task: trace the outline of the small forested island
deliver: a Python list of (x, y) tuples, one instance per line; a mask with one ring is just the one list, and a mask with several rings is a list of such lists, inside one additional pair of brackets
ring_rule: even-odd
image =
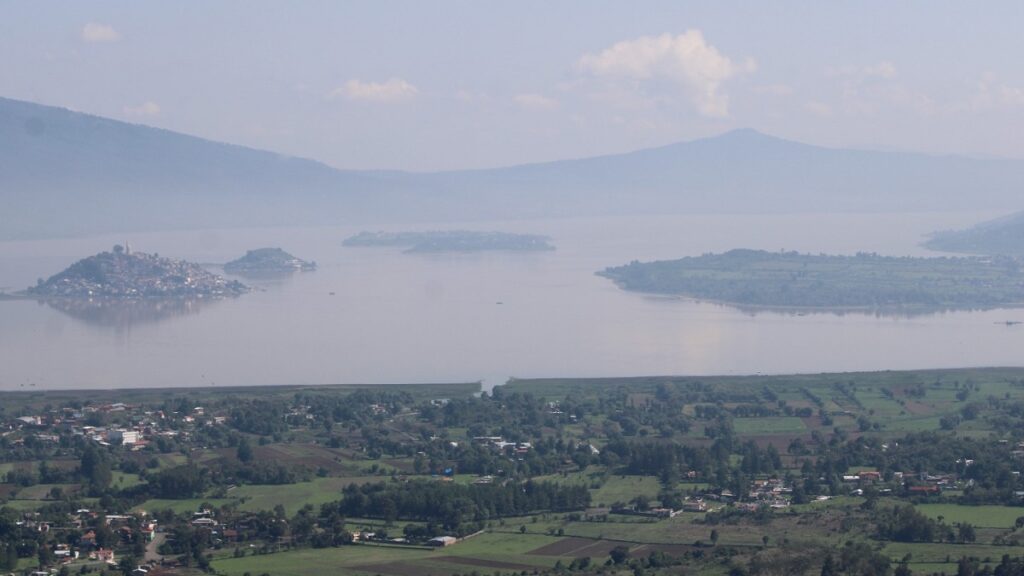
[(362, 232), (343, 241), (343, 245), (351, 247), (405, 247), (407, 253), (500, 251), (550, 251), (556, 249), (550, 243), (548, 237), (540, 235), (455, 230), (449, 231), (404, 232)]
[(39, 298), (93, 298), (126, 299), (149, 298), (214, 298), (236, 296), (249, 291), (245, 284), (213, 274), (197, 264), (146, 253), (134, 252), (127, 246), (116, 245), (110, 252), (103, 252), (76, 262), (65, 270), (45, 280), (40, 279), (36, 286), (27, 289), (24, 294)]
[(246, 255), (224, 265), (225, 272), (235, 274), (258, 273), (278, 273), (300, 271), (312, 271), (316, 269), (316, 263), (302, 260), (279, 248), (261, 248), (247, 251)]
[(963, 253), (999, 255), (1024, 256), (1024, 211), (979, 224), (966, 230), (944, 231), (934, 233), (924, 245), (931, 250)]
[(738, 249), (723, 253), (644, 263), (635, 261), (627, 265), (607, 268), (597, 274), (613, 280), (623, 289), (658, 294), (679, 295), (751, 307), (846, 309), (946, 309), (1008, 307), (1024, 304), (1024, 276), (1019, 260), (1006, 257), (981, 258), (977, 257), (938, 258), (892, 257), (863, 252), (852, 256), (822, 255)]

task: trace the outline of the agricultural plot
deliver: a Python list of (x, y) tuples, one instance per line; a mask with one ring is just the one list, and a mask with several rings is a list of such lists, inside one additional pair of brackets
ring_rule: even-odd
[(558, 559), (539, 556), (528, 556), (528, 552), (558, 539), (535, 535), (483, 534), (445, 548), (433, 550), (407, 547), (360, 545), (312, 550), (306, 549), (273, 554), (216, 560), (213, 565), (220, 573), (230, 576), (241, 576), (247, 572), (254, 574), (267, 573), (285, 576), (306, 576), (310, 574), (333, 574), (357, 576), (380, 574), (400, 576), (427, 574), (445, 576), (483, 570), (518, 571), (552, 567)]
[(353, 483), (358, 484), (380, 481), (379, 477), (372, 476), (368, 477), (335, 477), (317, 478), (312, 481), (286, 485), (246, 485), (228, 491), (230, 498), (240, 501), (239, 509), (247, 511), (272, 510), (280, 504), (290, 516), (306, 505), (312, 505), (317, 508), (322, 504), (340, 499), (342, 488)]
[(616, 502), (626, 503), (638, 496), (645, 496), (654, 501), (660, 489), (660, 485), (655, 477), (631, 476), (610, 476), (602, 487), (592, 492), (592, 501), (597, 505), (603, 504), (610, 505)]
[(1018, 518), (1024, 519), (1024, 507), (1002, 506), (972, 506), (952, 504), (919, 504), (915, 506), (917, 510), (934, 519), (938, 519), (947, 524), (953, 524), (965, 522), (980, 528), (996, 528), (1009, 529), (1015, 526)]
[(783, 434), (800, 434), (808, 431), (802, 419), (795, 417), (762, 417), (760, 418), (736, 418), (733, 423), (734, 429), (737, 434), (744, 436), (753, 436)]

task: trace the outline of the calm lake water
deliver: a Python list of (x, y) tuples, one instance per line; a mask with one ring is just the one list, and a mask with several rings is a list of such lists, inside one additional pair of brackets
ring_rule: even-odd
[[(276, 279), (242, 279), (260, 290), (233, 300), (124, 308), (60, 308), (32, 301), (0, 301), (0, 389), (422, 382), (483, 381), (490, 385), (515, 377), (784, 373), (1024, 364), (1024, 326), (1006, 326), (1006, 320), (1024, 320), (1024, 310), (943, 313), (911, 317), (858, 314), (747, 312), (727, 306), (626, 293), (593, 272), (633, 260), (666, 259), (740, 247), (838, 253), (869, 251), (897, 255), (927, 255), (918, 244), (929, 231), (970, 225), (993, 214), (694, 216), (556, 220), (417, 227), (413, 229), (458, 228), (548, 234), (559, 249), (555, 252), (415, 255), (388, 248), (343, 248), (340, 241), (364, 228), (226, 230), (120, 235), (91, 238), (0, 243), (0, 291), (22, 289), (80, 259), (128, 240), (135, 249), (212, 264), (226, 262), (256, 247), (279, 246), (301, 258), (316, 260), (320, 270)], [(370, 229), (403, 230), (407, 227), (366, 227)]]

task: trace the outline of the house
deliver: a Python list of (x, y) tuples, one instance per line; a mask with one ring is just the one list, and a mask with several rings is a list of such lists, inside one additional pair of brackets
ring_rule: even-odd
[(132, 445), (138, 443), (140, 439), (139, 432), (132, 430), (116, 429), (108, 432), (108, 441), (116, 443), (119, 442), (123, 445)]
[(458, 542), (458, 539), (452, 536), (440, 536), (431, 539), (428, 541), (428, 545), (438, 547), (446, 547), (454, 544)]
[(877, 471), (861, 471), (858, 475), (861, 481), (870, 481), (877, 482), (881, 480), (881, 474)]
[(97, 550), (90, 554), (90, 559), (106, 562), (115, 562), (115, 552), (112, 550), (101, 548)]
[(694, 501), (687, 501), (683, 503), (682, 510), (686, 512), (705, 512), (708, 508), (706, 503), (702, 500), (696, 500)]

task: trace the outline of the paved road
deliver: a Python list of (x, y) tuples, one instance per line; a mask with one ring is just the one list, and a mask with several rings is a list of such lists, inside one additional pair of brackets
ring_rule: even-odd
[(158, 562), (163, 558), (158, 552), (159, 547), (162, 545), (166, 538), (166, 534), (162, 532), (157, 532), (154, 536), (154, 540), (147, 545), (144, 557), (144, 562), (154, 561)]

